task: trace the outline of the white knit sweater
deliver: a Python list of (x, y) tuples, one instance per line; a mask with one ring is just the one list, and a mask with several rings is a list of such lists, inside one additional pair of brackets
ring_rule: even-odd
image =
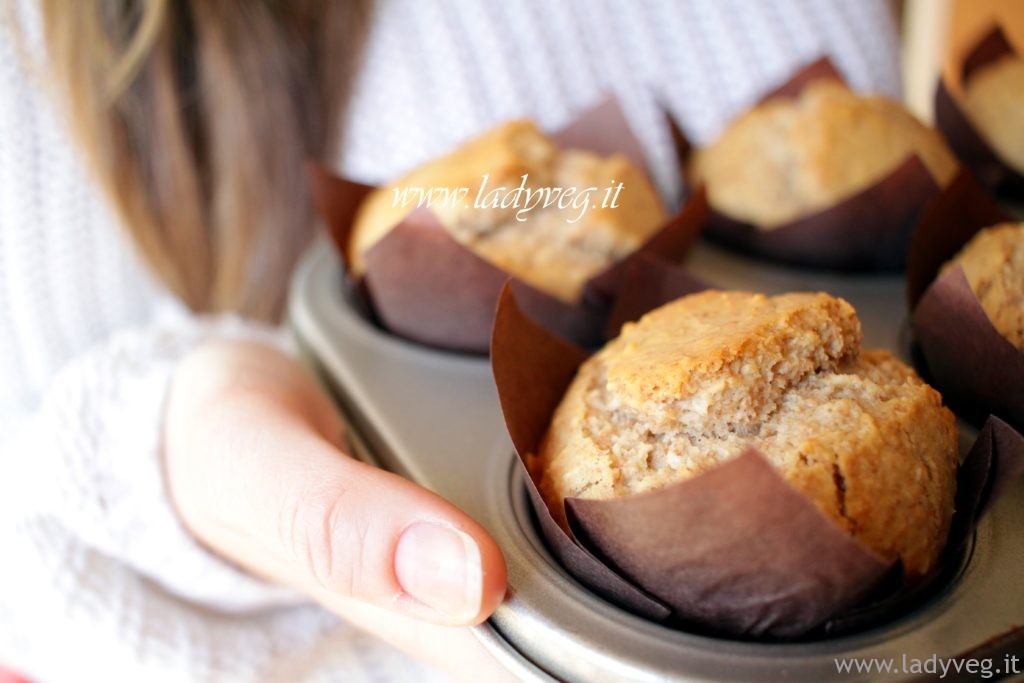
[[(41, 84), (46, 71), (32, 72), (17, 54), (7, 25), (0, 28), (0, 664), (46, 681), (423, 680), (431, 673), (291, 593), (242, 574), (197, 546), (180, 527), (165, 499), (159, 460), (162, 404), (174, 364), (199, 341), (217, 335), (271, 334), (241, 320), (192, 318), (143, 268), (87, 173)], [(704, 140), (766, 87), (802, 61), (830, 52), (855, 86), (892, 94), (899, 93), (897, 42), (890, 7), (882, 0), (793, 1), (697, 0), (622, 2), (610, 0), (411, 0), (379, 3), (344, 131), (343, 172), (368, 181), (386, 180), (501, 119), (526, 114), (553, 128), (609, 90), (621, 95), (667, 193), (677, 184), (670, 148), (651, 95), (667, 102), (695, 139)], [(13, 13), (34, 57), (41, 55), (37, 11), (31, 2), (20, 2)]]

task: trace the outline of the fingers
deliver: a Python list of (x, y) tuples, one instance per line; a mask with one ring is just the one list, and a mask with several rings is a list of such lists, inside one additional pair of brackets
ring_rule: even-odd
[[(476, 624), (485, 619), (503, 599), (505, 588), (505, 565), (500, 550), (482, 527), (444, 499), (399, 477), (344, 456), (330, 438), (340, 432), (340, 423), (325, 416), (324, 399), (302, 372), (282, 356), (260, 352), (254, 358), (237, 358), (237, 352), (214, 354), (190, 372), (203, 374), (204, 391), (190, 396), (186, 371), (182, 388), (176, 383), (167, 415), (168, 479), (185, 521), (200, 539), (248, 568), (304, 589), (357, 600), (407, 616), (446, 625)], [(210, 381), (208, 371), (233, 365), (242, 381)]]

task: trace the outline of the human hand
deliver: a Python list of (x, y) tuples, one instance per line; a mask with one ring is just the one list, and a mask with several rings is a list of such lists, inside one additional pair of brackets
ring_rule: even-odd
[(451, 627), (478, 624), (487, 618), (505, 596), (506, 570), (501, 551), (481, 526), (444, 499), (400, 477), (346, 456), (342, 422), (334, 407), (298, 364), (279, 352), (255, 343), (219, 342), (203, 346), (186, 358), (176, 373), (166, 411), (164, 434), (165, 465), (171, 497), (185, 526), (205, 545), (254, 573), (293, 586), (355, 624), (456, 675), (504, 674), (468, 629)]

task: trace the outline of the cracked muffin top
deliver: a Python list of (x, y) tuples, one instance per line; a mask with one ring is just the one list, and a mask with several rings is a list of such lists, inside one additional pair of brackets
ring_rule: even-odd
[(713, 144), (696, 152), (690, 168), (695, 181), (706, 183), (710, 204), (721, 213), (766, 230), (833, 205), (871, 186), (916, 153), (940, 187), (948, 183), (956, 172), (956, 160), (937, 132), (922, 124), (900, 104), (882, 97), (859, 95), (836, 81), (825, 79), (812, 82), (796, 97), (776, 97), (765, 101), (734, 121)]
[(955, 265), (962, 267), (969, 284), (996, 330), (1018, 349), (1024, 351), (1024, 223), (1004, 223), (987, 228), (975, 235), (943, 270), (944, 272)]
[[(505, 123), (464, 144), (452, 153), (421, 166), (395, 182), (371, 193), (358, 212), (351, 238), (352, 267), (355, 274), (363, 272), (364, 254), (418, 205), (422, 192), (432, 192), (429, 206), (452, 236), (484, 259), (541, 290), (569, 302), (577, 301), (585, 281), (638, 248), (667, 219), (661, 201), (644, 173), (621, 155), (602, 156), (578, 149), (563, 150), (531, 121), (518, 120)], [(521, 185), (536, 194), (530, 200), (523, 191), (517, 204), (509, 194)], [(606, 190), (620, 183), (622, 187), (614, 197), (615, 207), (606, 205)], [(520, 212), (530, 203), (534, 208)]]
[(823, 294), (788, 294), (774, 297), (740, 292), (707, 291), (674, 301), (623, 327), (622, 333), (582, 365), (558, 407), (538, 453), (528, 458), (529, 467), (556, 519), (565, 524), (563, 501), (566, 497), (605, 499), (642, 493), (693, 477), (754, 446), (792, 486), (806, 494), (825, 515), (888, 561), (902, 560), (909, 575), (922, 575), (934, 565), (944, 545), (953, 511), (958, 442), (952, 414), (943, 406), (939, 394), (885, 350), (860, 351), (860, 323), (848, 302)]

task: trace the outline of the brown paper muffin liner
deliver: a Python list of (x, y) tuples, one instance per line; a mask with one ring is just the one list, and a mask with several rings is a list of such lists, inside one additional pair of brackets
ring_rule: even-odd
[[(453, 238), (429, 209), (421, 207), (414, 210), (365, 253), (365, 273), (356, 279), (346, 275), (351, 291), (376, 322), (391, 332), (423, 344), (461, 352), (487, 353), (495, 306), (502, 286), (511, 275), (480, 257)], [(698, 192), (662, 225), (636, 252), (591, 278), (585, 285), (579, 301), (569, 304), (516, 279), (515, 287), (523, 306), (534, 316), (573, 341), (587, 346), (600, 343), (610, 295), (621, 286), (625, 265), (642, 252), (678, 262), (698, 236), (708, 213), (706, 197)], [(621, 152), (638, 168), (647, 168), (643, 152), (615, 98), (609, 98), (586, 112), (553, 137), (562, 146), (589, 150), (604, 155)], [(336, 176), (318, 164), (309, 165), (316, 205), (350, 273), (350, 235), (359, 205), (374, 188)]]
[[(939, 187), (918, 157), (912, 155), (880, 180), (831, 206), (769, 229), (763, 229), (712, 208), (707, 227), (708, 237), (737, 251), (796, 266), (845, 271), (897, 271), (904, 267), (908, 244), (922, 206), (939, 192)], [(846, 82), (829, 59), (822, 58), (800, 69), (787, 81), (764, 96), (760, 104), (774, 97), (796, 97), (809, 82), (825, 78)]]
[[(980, 182), (992, 190), (1013, 200), (1024, 200), (1024, 175), (1003, 161), (976, 127), (951, 92), (944, 79), (940, 78), (935, 91), (934, 108), (936, 126), (943, 135), (958, 158), (975, 173)], [(984, 35), (966, 55), (960, 69), (962, 83), (966, 84), (977, 70), (1008, 54), (1016, 54), (1016, 50), (1006, 37), (1001, 27), (997, 25)]]
[[(491, 363), (506, 424), (517, 452), (538, 524), (551, 551), (573, 576), (596, 593), (630, 611), (677, 627), (728, 637), (771, 639), (819, 638), (862, 629), (901, 614), (926, 599), (955, 568), (978, 517), (999, 487), (995, 483), (1024, 469), (1024, 438), (995, 417), (985, 428), (959, 471), (956, 513), (942, 562), (933, 573), (911, 586), (904, 581), (899, 566), (889, 564), (826, 517), (809, 498), (788, 484), (758, 451), (751, 449), (697, 477), (650, 492), (612, 500), (566, 499), (565, 508), (571, 532), (567, 532), (554, 521), (526, 466), (526, 456), (537, 452), (554, 412), (578, 368), (590, 354), (547, 330), (520, 310), (511, 288), (503, 290), (493, 330)], [(647, 301), (660, 303), (675, 286), (671, 299), (703, 289), (691, 279), (675, 276), (663, 267), (649, 277)], [(638, 310), (639, 304), (622, 304), (622, 310)]]
[(940, 269), (982, 228), (1010, 219), (965, 168), (954, 180), (926, 209), (912, 246), (907, 275), (907, 288), (917, 363), (922, 374), (939, 389), (956, 413), (978, 425), (991, 413), (1000, 417), (1018, 429), (1024, 429), (1024, 393), (1014, 388), (1024, 386), (1024, 355), (994, 328), (960, 267), (954, 268), (939, 276)]

